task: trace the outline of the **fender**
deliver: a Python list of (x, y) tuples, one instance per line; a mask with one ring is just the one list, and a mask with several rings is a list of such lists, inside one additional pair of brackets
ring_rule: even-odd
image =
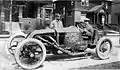
[(17, 32), (19, 33), (15, 33), (12, 35), (11, 36), (9, 39), (14, 37), (18, 35), (22, 35), (26, 37), (28, 35), (22, 32)]

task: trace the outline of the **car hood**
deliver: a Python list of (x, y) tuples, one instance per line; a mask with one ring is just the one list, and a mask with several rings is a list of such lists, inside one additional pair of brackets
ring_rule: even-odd
[(80, 32), (78, 28), (75, 26), (69, 26), (71, 27), (60, 28), (56, 28), (54, 29), (58, 32), (56, 33), (67, 33), (71, 32), (72, 33), (77, 32), (75, 33)]
[(50, 33), (55, 33), (53, 32), (61, 33), (74, 32), (80, 32), (78, 28), (74, 26), (69, 26), (71, 27), (60, 28), (50, 29), (46, 29), (36, 30), (33, 32), (41, 34)]
[(35, 35), (38, 34), (43, 34), (56, 33), (54, 34), (59, 33), (76, 33), (80, 32), (79, 29), (75, 26), (69, 26), (71, 27), (59, 28), (51, 29), (47, 29), (35, 30), (32, 32), (26, 37), (31, 38)]

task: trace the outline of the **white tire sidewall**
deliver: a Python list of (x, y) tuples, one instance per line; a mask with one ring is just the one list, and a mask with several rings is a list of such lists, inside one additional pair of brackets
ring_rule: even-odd
[[(33, 69), (39, 67), (44, 61), (46, 57), (46, 49), (42, 42), (36, 39), (26, 39), (24, 40), (18, 44), (17, 48), (15, 50), (15, 57), (16, 61), (22, 68), (29, 69)], [(20, 51), (21, 45), (23, 48), (23, 44), (27, 43), (25, 42), (30, 42), (33, 41), (40, 45), (42, 50), (43, 50), (43, 57), (41, 61), (39, 61), (41, 62), (37, 64), (32, 66), (28, 67), (21, 63), (19, 59), (19, 55), (18, 55)]]
[(5, 48), (6, 53), (10, 55), (11, 55), (10, 50), (9, 52), (10, 44), (13, 39), (14, 38), (18, 36), (22, 36), (24, 37), (28, 36), (22, 32), (19, 32), (11, 36), (10, 37), (6, 43)]
[[(109, 58), (111, 55), (113, 45), (111, 40), (107, 37), (102, 37), (98, 42), (96, 46), (96, 52), (97, 56), (101, 59), (104, 59), (102, 60)], [(111, 48), (109, 53), (107, 57), (105, 58), (99, 55), (101, 54), (98, 52), (99, 50), (100, 45), (101, 47), (101, 43), (105, 40), (109, 40), (111, 44)], [(99, 57), (99, 56), (100, 56), (101, 57)]]

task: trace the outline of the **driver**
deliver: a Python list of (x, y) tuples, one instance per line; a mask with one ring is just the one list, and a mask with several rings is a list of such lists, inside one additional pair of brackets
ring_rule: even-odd
[(89, 24), (89, 19), (87, 18), (88, 19), (81, 20), (80, 25), (84, 28), (81, 29), (80, 27), (80, 30), (84, 36), (85, 35), (89, 37), (92, 37), (93, 35), (93, 30), (94, 30), (92, 26), (92, 25)]

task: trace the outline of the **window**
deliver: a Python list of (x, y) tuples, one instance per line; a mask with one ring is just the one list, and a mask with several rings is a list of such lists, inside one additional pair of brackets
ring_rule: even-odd
[(81, 5), (84, 6), (85, 6), (85, 0), (81, 0)]
[(68, 11), (68, 17), (72, 17), (72, 11)]
[(46, 8), (45, 11), (45, 18), (47, 18), (51, 19), (52, 15), (52, 9), (50, 8)]
[(82, 11), (81, 14), (82, 16), (86, 16), (86, 12)]
[(118, 19), (117, 23), (118, 21), (118, 25), (120, 25), (120, 16), (119, 14), (117, 19)]
[(89, 6), (89, 0), (86, 0), (86, 6)]
[(81, 5), (84, 6), (89, 6), (89, 0), (81, 0)]

